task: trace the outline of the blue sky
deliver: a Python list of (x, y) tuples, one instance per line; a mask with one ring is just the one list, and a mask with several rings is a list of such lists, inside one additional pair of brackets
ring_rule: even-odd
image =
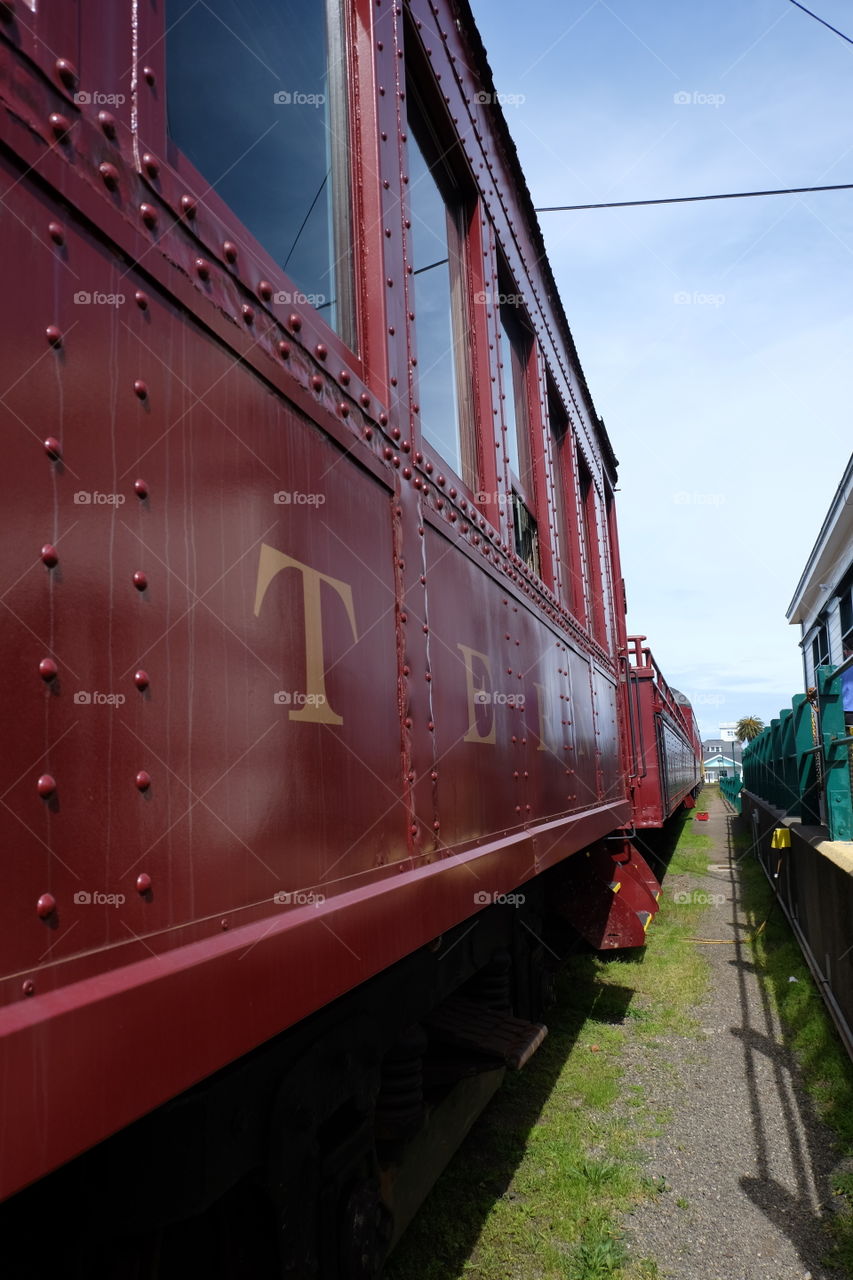
[[(768, 721), (803, 687), (798, 628), (788, 626), (784, 614), (853, 446), (853, 191), (687, 205), (539, 215), (550, 259), (592, 393), (620, 461), (619, 523), (631, 630), (647, 634), (667, 678), (693, 699), (704, 735), (715, 733), (719, 723), (753, 712)], [(504, 108), (536, 206), (853, 182), (853, 48), (785, 0), (719, 0), (709, 7), (664, 0), (526, 0), (522, 10), (509, 0), (471, 0), (499, 90), (524, 100)], [(841, 0), (815, 0), (807, 6), (853, 37), (853, 8)]]

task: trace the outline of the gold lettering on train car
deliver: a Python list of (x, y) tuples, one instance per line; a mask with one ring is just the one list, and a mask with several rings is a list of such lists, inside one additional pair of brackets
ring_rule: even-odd
[[(492, 684), (490, 660), (486, 655), (458, 642), (457, 646), (462, 653), (465, 663), (469, 721), (469, 727), (462, 740), (469, 742), (495, 744), (496, 740), (494, 713), (492, 702)], [(475, 658), (482, 664), (479, 679), (475, 678), (474, 665)], [(487, 733), (481, 733), (479, 725), (485, 722), (489, 727)]]
[(354, 640), (358, 641), (351, 586), (310, 567), (266, 544), (261, 544), (254, 611), (258, 617), (267, 590), (274, 577), (285, 569), (294, 568), (302, 574), (303, 594), (303, 608), (306, 650), (306, 694), (304, 706), (299, 710), (289, 710), (289, 718), (293, 721), (343, 725), (343, 718), (333, 711), (326, 695), (323, 655), (323, 638), (321, 584), (326, 583), (337, 593), (344, 605), (351, 627)]

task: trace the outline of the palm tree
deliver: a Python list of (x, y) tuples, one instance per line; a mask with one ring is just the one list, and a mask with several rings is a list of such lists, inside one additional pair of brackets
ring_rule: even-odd
[(753, 715), (741, 718), (737, 723), (735, 727), (735, 732), (736, 740), (741, 743), (749, 743), (763, 731), (764, 727), (764, 722), (758, 717)]

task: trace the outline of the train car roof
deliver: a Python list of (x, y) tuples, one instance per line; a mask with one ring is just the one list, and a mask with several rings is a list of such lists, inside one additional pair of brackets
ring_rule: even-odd
[(469, 0), (447, 0), (455, 12), (458, 32), (471, 44), (472, 68), (478, 72), (484, 92), (492, 94), (494, 129), (516, 189), (516, 198), (539, 257), (538, 263), (545, 283), (547, 296), (561, 327), (561, 333), (578, 377), (578, 381), (601, 443), (603, 459), (611, 471), (615, 484), (618, 461), (603, 421), (597, 412), (578, 354), (547, 253), (543, 235), (514, 141), (499, 101), (488, 57)]

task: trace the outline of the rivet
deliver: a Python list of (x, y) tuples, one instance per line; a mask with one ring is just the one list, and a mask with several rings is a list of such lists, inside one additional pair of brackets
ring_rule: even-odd
[(59, 58), (55, 63), (55, 69), (59, 78), (66, 88), (72, 90), (76, 89), (79, 79), (76, 68), (72, 62), (65, 58)]
[(248, 304), (243, 304), (241, 307), (241, 313), (245, 323), (251, 326), (254, 322), (255, 314), (254, 308)]
[(404, 722), (405, 727), (409, 728), (412, 726), (412, 722), (411, 718), (406, 718)]
[(359, 398), (361, 406), (365, 408), (368, 408), (370, 404), (370, 395), (366, 392), (362, 392)]
[(328, 354), (328, 350), (324, 343), (318, 343), (315, 347), (315, 354), (318, 359), (325, 361)]
[(49, 117), (49, 122), (54, 134), (58, 140), (64, 141), (71, 129), (71, 124), (67, 117), (61, 113), (51, 113)]
[(446, 482), (445, 477), (440, 473), (437, 478), (437, 482), (439, 486), (444, 486)]
[(262, 280), (258, 282), (257, 291), (262, 300), (267, 302), (270, 301), (273, 295), (273, 286), (268, 280)]
[(156, 209), (151, 204), (143, 202), (139, 207), (139, 213), (144, 224), (150, 229), (156, 228), (158, 221), (158, 214)]
[(194, 265), (197, 275), (204, 281), (208, 281), (210, 274), (210, 263), (203, 257), (196, 257), (194, 261)]
[(379, 413), (379, 422), (383, 427), (387, 425), (388, 421), (388, 415), (384, 412)]
[(137, 590), (141, 592), (147, 589), (148, 585), (147, 575), (142, 571), (136, 571), (133, 575), (133, 583)]
[(142, 310), (147, 310), (149, 303), (148, 295), (143, 290), (136, 290), (134, 294), (134, 299), (138, 307)]
[(384, 233), (387, 238), (390, 238), (392, 233), (391, 232), (390, 228), (385, 228)]
[(151, 782), (151, 778), (147, 771), (141, 770), (135, 775), (135, 784), (138, 790), (143, 791), (143, 792), (149, 789)]
[(454, 500), (457, 496), (457, 492), (455, 488), (451, 487), (449, 491), (450, 497)]
[(133, 679), (136, 686), (140, 691), (146, 690), (149, 686), (150, 681), (148, 673), (144, 669), (140, 669), (135, 672)]
[(342, 370), (339, 375), (339, 379), (342, 385), (348, 385), (350, 381), (350, 375), (348, 371)]
[(56, 901), (52, 894), (46, 893), (39, 897), (36, 907), (38, 918), (45, 919), (54, 913), (56, 909)]
[(55, 547), (51, 544), (46, 544), (42, 547), (40, 555), (43, 562), (48, 568), (54, 567), (58, 562), (59, 557)]
[(40, 796), (46, 798), (54, 794), (57, 788), (56, 781), (52, 775), (46, 774), (40, 776), (37, 781), (37, 791)]
[(291, 350), (290, 345), (286, 340), (280, 340), (278, 344), (278, 350), (282, 359), (289, 359)]
[(47, 437), (42, 444), (45, 452), (51, 460), (58, 460), (62, 452), (60, 443), (55, 437)]
[(386, 460), (390, 460), (393, 455), (393, 450), (389, 447), (386, 446), (383, 450), (383, 456)]
[(395, 455), (391, 458), (392, 464), (397, 469), (400, 465), (400, 460), (399, 456)]
[(386, 284), (388, 288), (393, 287), (393, 279), (389, 277), (386, 280)]
[(142, 479), (138, 479), (134, 481), (133, 489), (137, 496), (141, 499), (147, 498), (149, 492), (147, 483)]
[(408, 467), (403, 469), (402, 475), (407, 479), (411, 478), (412, 473), (410, 468)]
[(45, 331), (46, 338), (49, 344), (55, 348), (60, 348), (63, 342), (62, 333), (58, 326), (54, 325), (49, 325)]
[(298, 314), (292, 313), (288, 316), (287, 323), (288, 327), (294, 332), (299, 332), (302, 326), (302, 321)]
[(373, 433), (373, 429), (369, 426), (365, 426), (363, 432), (365, 439), (369, 440), (372, 439)]
[(449, 515), (450, 521), (454, 524), (457, 520), (457, 512), (451, 511)]
[(401, 432), (398, 427), (394, 427), (391, 431), (391, 435), (394, 440), (399, 440), (401, 436)]
[(314, 375), (311, 380), (311, 385), (313, 390), (318, 393), (323, 389), (323, 379), (318, 375)]
[(440, 822), (437, 820), (433, 822), (433, 829), (437, 831), (440, 829)]
[(65, 232), (63, 226), (59, 222), (51, 221), (48, 226), (48, 231), (51, 238), (57, 245), (64, 245), (65, 241)]
[(226, 240), (223, 244), (223, 253), (227, 261), (232, 264), (237, 260), (238, 252), (237, 247), (231, 240)]
[(381, 133), (381, 137), (382, 141), (387, 141), (387, 132), (383, 131)]
[(58, 673), (58, 667), (55, 661), (49, 658), (43, 658), (39, 664), (39, 673), (42, 679), (48, 682), (54, 680)]
[(188, 194), (183, 194), (180, 200), (180, 207), (182, 212), (187, 219), (191, 220), (195, 218), (197, 210), (197, 202), (195, 198)]
[(156, 84), (156, 76), (154, 70), (149, 66), (145, 66), (143, 69), (143, 76), (147, 84), (152, 87)]
[(102, 162), (99, 166), (99, 172), (105, 184), (109, 190), (116, 190), (119, 184), (119, 174), (116, 166), (108, 162)]
[(429, 627), (426, 623), (422, 626), (422, 630), (424, 634), (428, 634), (429, 632)]
[(98, 121), (105, 136), (113, 141), (116, 137), (117, 131), (116, 121), (113, 115), (109, 111), (102, 110), (98, 112)]
[(147, 384), (142, 380), (138, 379), (133, 382), (133, 389), (134, 393), (139, 399), (144, 400), (148, 398), (148, 391)]
[(349, 414), (350, 410), (348, 404), (345, 402), (339, 402), (338, 410), (342, 418), (346, 418)]
[(35, 994), (35, 984), (31, 979), (27, 979), (22, 984), (22, 991), (25, 996), (29, 997)]
[(150, 892), (152, 885), (151, 875), (143, 872), (139, 874), (136, 880), (136, 889), (139, 894), (143, 895)]

